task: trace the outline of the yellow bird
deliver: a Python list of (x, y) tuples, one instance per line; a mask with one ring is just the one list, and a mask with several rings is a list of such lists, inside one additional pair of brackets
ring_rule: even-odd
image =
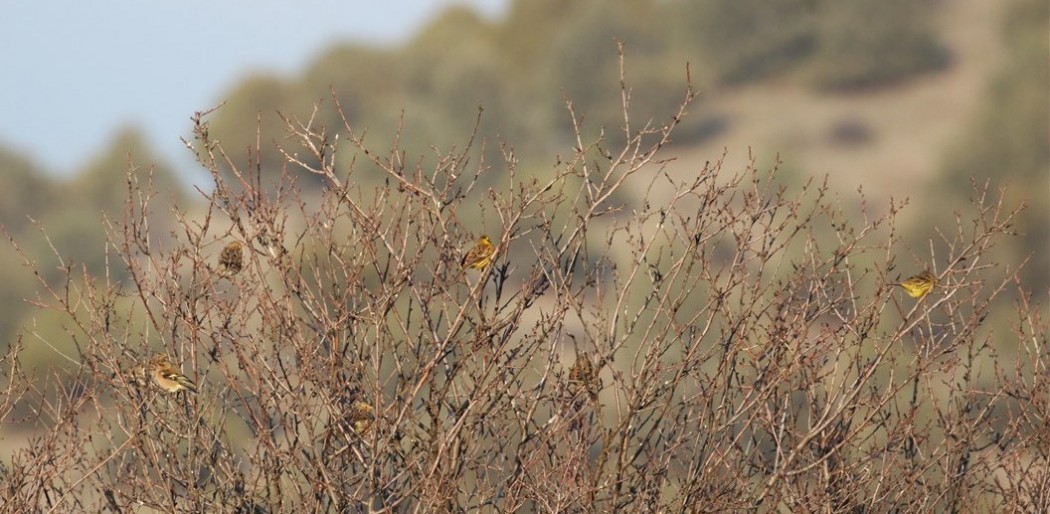
[(148, 368), (153, 379), (159, 387), (168, 392), (176, 393), (182, 390), (186, 390), (195, 393), (197, 392), (196, 385), (171, 364), (169, 357), (165, 354), (156, 354), (149, 362)]
[(243, 245), (238, 241), (233, 241), (224, 247), (220, 254), (218, 263), (221, 270), (225, 273), (230, 275), (235, 274), (243, 269)]
[(904, 289), (907, 294), (913, 298), (921, 298), (930, 292), (936, 283), (937, 279), (930, 271), (926, 270), (919, 274), (910, 277), (902, 282), (890, 284), (899, 286)]
[(490, 265), (495, 252), (495, 247), (487, 235), (481, 235), (470, 250), (466, 253), (462, 259), (461, 264), (463, 270), (470, 269), (483, 270)]
[(353, 400), (349, 414), (349, 420), (354, 431), (358, 434), (363, 434), (370, 428), (374, 419), (373, 408), (367, 403), (360, 400)]

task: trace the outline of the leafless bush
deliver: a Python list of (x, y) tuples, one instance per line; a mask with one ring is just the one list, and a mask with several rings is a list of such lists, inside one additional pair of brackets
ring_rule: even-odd
[[(9, 422), (19, 413), (42, 430), (2, 469), (7, 512), (375, 512), (539, 511), (646, 512), (796, 511), (800, 512), (1047, 511), (1050, 507), (1050, 401), (1046, 322), (1026, 303), (1017, 304), (1013, 333), (991, 332), (982, 325), (1000, 292), (1016, 285), (1016, 267), (986, 261), (985, 251), (1009, 231), (1013, 214), (984, 187), (953, 230), (933, 234), (929, 251), (903, 248), (897, 241), (895, 202), (881, 215), (853, 221), (824, 184), (778, 187), (774, 170), (725, 170), (719, 161), (685, 171), (661, 155), (694, 92), (666, 123), (633, 123), (628, 87), (623, 88), (624, 128), (588, 143), (569, 104), (578, 137), (571, 152), (538, 177), (521, 173), (509, 145), (502, 163), (475, 162), (478, 143), (436, 154), (437, 165), (413, 164), (397, 145), (376, 149), (347, 123), (337, 129), (289, 116), (285, 170), (275, 179), (250, 157), (244, 164), (208, 136), (206, 113), (198, 114), (193, 149), (215, 181), (201, 214), (174, 209), (181, 229), (163, 244), (144, 222), (156, 205), (145, 173), (129, 170), (127, 215), (110, 226), (112, 241), (132, 276), (128, 285), (69, 272), (67, 286), (40, 300), (41, 307), (66, 312), (76, 367), (41, 384), (19, 367), (15, 344), (5, 358), (0, 410)], [(198, 385), (199, 395), (167, 394), (154, 387), (140, 369), (155, 352), (167, 352)], [(916, 302), (885, 284), (928, 265), (941, 279), (932, 293)], [(494, 264), (481, 272), (460, 270), (461, 252), (484, 232), (498, 245)], [(241, 271), (219, 270), (218, 253), (233, 240), (246, 248)], [(323, 192), (306, 195), (294, 183), (305, 172), (325, 179)]]

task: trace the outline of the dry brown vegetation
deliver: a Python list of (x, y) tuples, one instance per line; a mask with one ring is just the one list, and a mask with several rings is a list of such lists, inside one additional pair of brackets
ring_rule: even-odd
[[(662, 123), (633, 124), (627, 86), (623, 87), (623, 128), (588, 141), (569, 103), (577, 141), (542, 177), (522, 179), (511, 144), (501, 144), (502, 162), (484, 163), (483, 141), (435, 151), (436, 166), (418, 166), (393, 142), (367, 145), (351, 123), (325, 127), (308, 118), (287, 118), (283, 173), (272, 182), (262, 178), (258, 146), (245, 157), (209, 138), (206, 113), (198, 114), (192, 147), (215, 182), (199, 218), (158, 202), (145, 170), (128, 170), (126, 216), (109, 225), (113, 254), (129, 269), (127, 283), (68, 270), (64, 288), (46, 287), (40, 306), (64, 315), (62, 325), (77, 349), (45, 384), (19, 366), (20, 348), (47, 341), (33, 330), (3, 358), (2, 419), (42, 429), (1, 469), (5, 512), (510, 512), (927, 512), (1040, 512), (1050, 509), (1050, 398), (1046, 324), (1021, 290), (1012, 333), (991, 333), (981, 326), (994, 298), (1018, 286), (1016, 266), (988, 260), (987, 250), (1008, 236), (1016, 213), (978, 183), (973, 206), (932, 236), (929, 249), (903, 247), (895, 224), (900, 205), (879, 206), (880, 215), (854, 222), (823, 183), (788, 189), (777, 184), (775, 169), (730, 170), (716, 160), (689, 173), (668, 173), (666, 145), (694, 95)], [(139, 368), (156, 351), (168, 352), (198, 386), (198, 395), (167, 395), (143, 380)], [(885, 284), (928, 265), (940, 278), (935, 292), (916, 302)], [(461, 252), (483, 232), (498, 246), (494, 264), (480, 272), (460, 270)], [(158, 242), (148, 229), (149, 212), (169, 207), (179, 219), (173, 237)], [(231, 240), (244, 244), (243, 266), (236, 274), (220, 271), (217, 256)], [(317, 196), (305, 196), (295, 184), (306, 175), (325, 184)], [(358, 186), (362, 173), (380, 177), (380, 187)]]

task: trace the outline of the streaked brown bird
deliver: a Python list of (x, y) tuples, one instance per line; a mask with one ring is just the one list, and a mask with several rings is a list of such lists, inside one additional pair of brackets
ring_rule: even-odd
[(226, 274), (231, 275), (235, 274), (243, 269), (243, 245), (238, 241), (233, 241), (225, 246), (221, 252), (218, 261), (220, 270)]
[(167, 354), (157, 354), (149, 360), (148, 370), (154, 381), (160, 388), (168, 392), (175, 393), (184, 390), (194, 393), (198, 392), (197, 391), (196, 385), (171, 363)]
[(587, 356), (583, 355), (577, 355), (576, 359), (569, 372), (568, 379), (571, 384), (584, 385), (590, 384), (594, 378), (594, 373), (593, 364)]
[(912, 276), (901, 282), (889, 284), (899, 286), (904, 289), (907, 294), (913, 298), (921, 298), (930, 292), (935, 285), (937, 280), (935, 276), (930, 271), (926, 270), (919, 274)]
[(468, 269), (483, 270), (490, 265), (495, 252), (495, 247), (487, 235), (482, 235), (477, 240), (469, 251), (466, 252), (461, 261), (461, 266), (464, 271)]
[(570, 369), (568, 377), (568, 382), (570, 387), (577, 391), (584, 390), (592, 400), (596, 400), (601, 387), (597, 371), (591, 359), (586, 355), (582, 355), (577, 352), (575, 361)]

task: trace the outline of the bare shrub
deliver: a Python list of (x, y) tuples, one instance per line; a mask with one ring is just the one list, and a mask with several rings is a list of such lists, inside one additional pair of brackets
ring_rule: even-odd
[[(901, 247), (895, 223), (901, 203), (855, 221), (823, 183), (792, 189), (776, 185), (776, 170), (725, 170), (719, 161), (686, 171), (661, 154), (694, 95), (691, 89), (667, 122), (637, 124), (630, 115), (630, 90), (623, 86), (623, 129), (589, 142), (578, 136), (571, 150), (540, 176), (522, 174), (510, 145), (502, 145), (503, 162), (487, 164), (476, 140), (452, 150), (435, 149), (435, 166), (415, 165), (394, 140), (388, 148), (371, 147), (348, 122), (335, 129), (289, 116), (285, 172), (275, 181), (261, 176), (256, 147), (244, 163), (209, 137), (205, 112), (196, 115), (196, 140), (188, 143), (215, 181), (200, 212), (173, 209), (179, 229), (161, 245), (146, 226), (156, 193), (137, 170), (128, 171), (126, 216), (110, 226), (111, 240), (131, 277), (125, 284), (69, 271), (66, 285), (38, 303), (65, 315), (76, 367), (41, 384), (19, 367), (17, 344), (5, 356), (0, 411), (10, 423), (19, 411), (41, 429), (1, 470), (5, 512), (460, 512), (464, 511), (717, 512), (741, 510), (811, 512), (1042, 511), (1050, 507), (1050, 418), (1045, 323), (1027, 303), (1017, 304), (1012, 333), (991, 332), (982, 324), (1001, 291), (1016, 286), (1017, 267), (986, 261), (985, 252), (1009, 232), (1014, 215), (984, 187), (954, 228), (933, 234), (929, 252)], [(199, 388), (196, 395), (162, 393), (140, 369), (156, 352), (165, 352)], [(916, 302), (885, 284), (928, 265), (941, 279), (932, 294)], [(480, 272), (460, 269), (461, 254), (482, 233), (498, 246), (494, 264)], [(245, 247), (237, 273), (219, 269), (219, 254), (233, 240)], [(295, 184), (305, 174), (323, 180), (324, 190), (305, 196)], [(578, 135), (582, 121), (567, 104)]]

